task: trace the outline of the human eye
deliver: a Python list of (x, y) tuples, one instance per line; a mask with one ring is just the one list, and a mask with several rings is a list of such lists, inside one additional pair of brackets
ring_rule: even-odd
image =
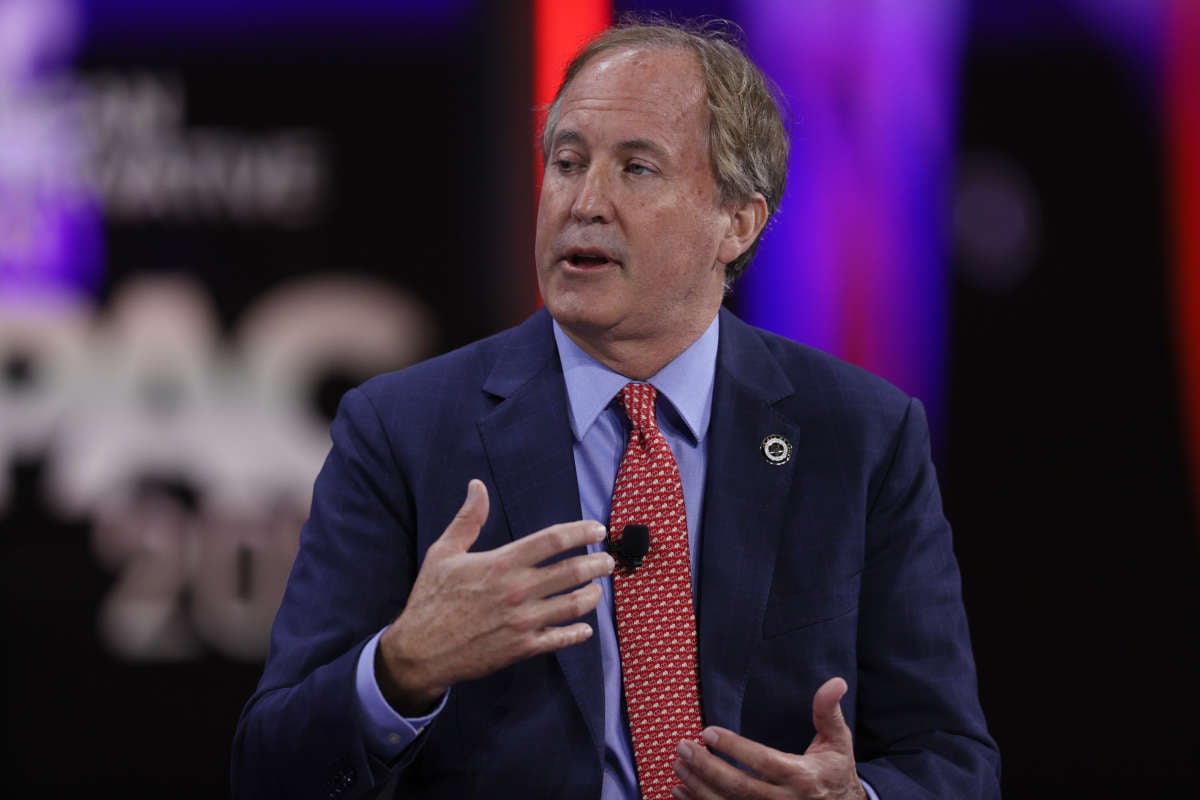
[(552, 162), (553, 166), (561, 173), (569, 173), (577, 171), (581, 168), (582, 164), (581, 160), (573, 154), (565, 153), (555, 155)]
[(655, 169), (649, 165), (638, 161), (631, 161), (626, 166), (626, 172), (635, 175), (651, 175), (656, 173)]

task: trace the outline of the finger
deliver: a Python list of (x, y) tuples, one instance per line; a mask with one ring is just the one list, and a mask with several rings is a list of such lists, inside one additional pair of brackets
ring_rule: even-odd
[(693, 764), (680, 759), (673, 764), (674, 772), (681, 785), (672, 789), (672, 798), (688, 798), (688, 800), (723, 800), (734, 795), (725, 795), (717, 788), (708, 784), (700, 773), (693, 771)]
[(844, 719), (840, 705), (840, 701), (848, 689), (846, 681), (840, 677), (834, 677), (825, 682), (815, 693), (813, 703), (813, 723), (817, 733), (814, 745), (823, 742), (842, 752), (849, 754), (853, 751), (852, 735)]
[[(702, 732), (702, 739), (709, 749), (727, 756), (771, 783), (782, 783), (794, 768), (795, 759), (791, 755), (759, 743), (726, 729), (715, 726), (710, 726)], [(719, 759), (715, 759), (720, 763), (725, 764)]]
[(589, 624), (580, 622), (569, 625), (547, 627), (533, 639), (533, 646), (527, 656), (531, 656), (558, 650), (584, 642), (593, 635), (593, 629)]
[[(772, 785), (730, 764), (695, 742), (686, 740), (679, 743), (676, 751), (679, 759), (674, 766), (676, 774), (690, 793), (700, 800), (731, 797), (744, 798), (770, 798), (778, 795)], [(722, 733), (732, 736), (731, 732), (720, 729)]]
[(567, 558), (545, 567), (536, 569), (534, 573), (534, 581), (530, 588), (531, 594), (536, 597), (547, 597), (607, 575), (611, 575), (615, 567), (615, 561), (609, 553), (599, 552)]
[(480, 479), (471, 479), (468, 484), (466, 499), (454, 518), (434, 545), (455, 552), (466, 552), (476, 541), (488, 515), (490, 504), (486, 485)]
[(596, 608), (602, 596), (602, 591), (599, 585), (594, 583), (587, 584), (569, 593), (557, 595), (546, 599), (532, 607), (531, 628), (537, 630), (551, 626), (555, 626), (575, 620)]
[(694, 764), (682, 758), (678, 758), (672, 766), (677, 779), (681, 782), (679, 786), (672, 788), (672, 798), (691, 800), (723, 800), (734, 795), (725, 795), (717, 787), (707, 783), (703, 775), (694, 770)]
[(538, 564), (558, 554), (577, 547), (582, 547), (602, 541), (606, 533), (606, 529), (596, 521), (585, 520), (559, 524), (548, 527), (510, 543), (504, 547), (517, 563), (532, 566)]

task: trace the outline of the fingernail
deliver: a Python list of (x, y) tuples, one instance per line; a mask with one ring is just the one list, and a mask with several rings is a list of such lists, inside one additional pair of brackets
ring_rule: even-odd
[(607, 530), (604, 526), (597, 523), (590, 529), (594, 541), (601, 541), (607, 536)]
[(689, 775), (689, 772), (685, 765), (681, 762), (678, 761), (673, 764), (673, 769), (677, 776), (682, 780), (686, 780)]
[(615, 559), (609, 554), (605, 554), (607, 559), (607, 564), (606, 573), (610, 574), (614, 571), (615, 567)]
[(689, 761), (692, 759), (693, 755), (691, 748), (686, 742), (681, 741), (677, 746), (677, 752), (684, 760)]
[(715, 746), (719, 738), (717, 733), (710, 729), (705, 729), (702, 733), (701, 737), (707, 746), (711, 747)]

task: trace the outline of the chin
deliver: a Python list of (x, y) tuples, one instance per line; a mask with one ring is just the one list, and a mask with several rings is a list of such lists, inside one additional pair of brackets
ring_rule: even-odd
[(608, 326), (607, 318), (611, 316), (606, 309), (593, 302), (589, 302), (587, 298), (573, 294), (569, 297), (555, 296), (544, 298), (546, 307), (553, 318), (564, 328), (583, 329), (603, 328)]

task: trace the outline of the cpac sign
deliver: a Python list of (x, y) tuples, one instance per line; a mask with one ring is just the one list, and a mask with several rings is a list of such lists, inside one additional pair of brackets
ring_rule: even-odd
[(45, 505), (65, 518), (90, 520), (92, 552), (116, 577), (97, 614), (100, 635), (116, 656), (137, 661), (193, 658), (209, 647), (231, 658), (253, 660), (265, 656), (269, 629), (294, 555), (313, 480), (329, 448), (328, 423), (315, 398), (333, 375), (348, 383), (428, 356), (432, 338), (429, 314), (409, 296), (375, 282), (340, 279), (309, 279), (281, 287), (259, 299), (229, 337), (222, 337), (208, 296), (188, 280), (153, 278), (125, 283), (102, 313), (88, 307), (0, 309), (0, 520), (16, 500), (9, 484), (10, 466), (17, 458), (43, 458)]

